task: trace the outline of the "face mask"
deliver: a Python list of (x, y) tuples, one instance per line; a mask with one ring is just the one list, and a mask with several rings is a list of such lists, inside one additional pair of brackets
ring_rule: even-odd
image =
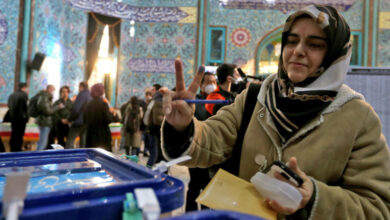
[(240, 82), (244, 80), (240, 77), (240, 78), (237, 79), (233, 78), (234, 84), (238, 84)]
[(208, 84), (207, 86), (206, 84), (204, 91), (205, 89), (205, 93), (209, 94), (215, 90), (216, 89), (216, 85), (214, 84)]

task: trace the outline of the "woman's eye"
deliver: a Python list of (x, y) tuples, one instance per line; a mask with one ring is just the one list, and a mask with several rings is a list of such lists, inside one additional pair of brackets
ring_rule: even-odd
[(315, 49), (321, 49), (326, 48), (326, 45), (318, 43), (310, 43), (309, 46)]
[(298, 43), (298, 40), (287, 40), (286, 44), (293, 45), (294, 45)]

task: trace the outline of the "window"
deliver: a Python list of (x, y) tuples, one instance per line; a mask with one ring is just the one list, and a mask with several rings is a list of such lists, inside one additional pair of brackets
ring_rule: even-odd
[(210, 65), (215, 65), (220, 64), (224, 62), (225, 48), (225, 36), (226, 36), (224, 27), (210, 27), (208, 32), (207, 53), (207, 63)]
[(351, 32), (352, 51), (352, 52), (350, 65), (355, 66), (361, 66), (361, 49), (362, 43), (361, 32)]

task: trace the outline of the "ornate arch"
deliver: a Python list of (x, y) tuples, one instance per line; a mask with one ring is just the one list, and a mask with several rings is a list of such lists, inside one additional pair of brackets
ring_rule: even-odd
[(256, 76), (258, 76), (260, 67), (259, 68), (259, 63), (261, 56), (262, 51), (266, 48), (267, 45), (276, 39), (280, 38), (281, 40), (281, 34), (283, 29), (283, 25), (281, 25), (276, 27), (264, 35), (258, 42), (256, 46), (254, 57), (255, 57), (254, 64), (254, 72)]

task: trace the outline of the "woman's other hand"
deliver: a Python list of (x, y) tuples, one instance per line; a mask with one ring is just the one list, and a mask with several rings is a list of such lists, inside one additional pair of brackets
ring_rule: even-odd
[(195, 75), (193, 80), (190, 86), (186, 90), (185, 86), (182, 63), (180, 59), (176, 59), (175, 62), (176, 86), (176, 92), (170, 91), (166, 88), (161, 88), (160, 91), (163, 95), (163, 111), (167, 122), (171, 125), (178, 131), (182, 131), (186, 129), (191, 122), (194, 114), (195, 105), (186, 103), (183, 99), (193, 99), (196, 97), (196, 93), (200, 85), (203, 76), (205, 71), (205, 67), (203, 65), (199, 67), (198, 71)]
[(289, 215), (293, 214), (298, 210), (304, 208), (310, 200), (312, 196), (314, 187), (312, 182), (310, 178), (302, 171), (299, 168), (297, 163), (297, 159), (295, 157), (291, 157), (288, 163), (289, 168), (302, 178), (303, 182), (303, 184), (299, 187), (295, 187), (291, 182), (287, 180), (280, 174), (276, 172), (275, 173), (275, 178), (288, 183), (292, 185), (300, 192), (302, 196), (302, 200), (300, 204), (297, 209), (293, 209), (285, 207), (282, 206), (275, 201), (274, 200), (266, 199), (266, 203), (275, 211), (278, 213), (285, 215)]

